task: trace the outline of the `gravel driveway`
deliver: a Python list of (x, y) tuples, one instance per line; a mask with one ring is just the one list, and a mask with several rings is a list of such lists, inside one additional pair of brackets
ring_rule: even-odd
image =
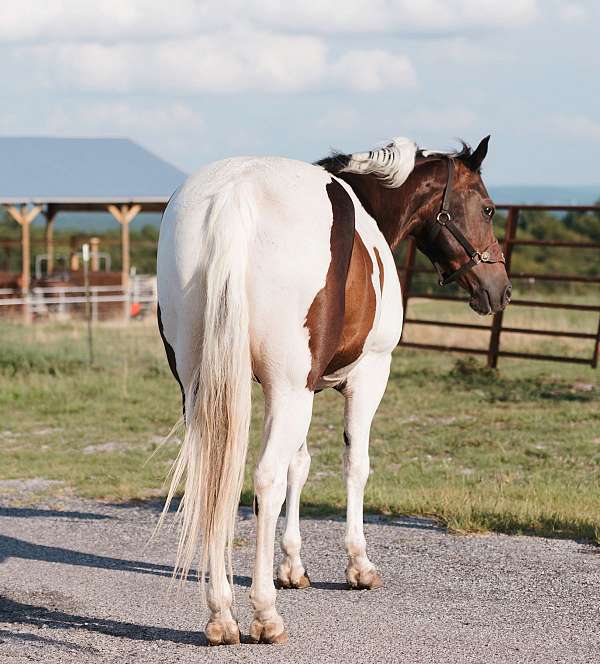
[[(344, 584), (343, 522), (334, 520), (303, 519), (304, 558), (313, 583), (312, 589), (279, 591), (278, 606), (286, 622), (290, 639), (287, 646), (243, 645), (225, 648), (208, 648), (200, 631), (206, 620), (197, 584), (189, 582), (179, 596), (169, 590), (176, 535), (166, 527), (157, 540), (145, 547), (157, 518), (158, 504), (117, 506), (88, 501), (70, 501), (23, 507), (5, 500), (0, 507), (0, 662), (88, 663), (201, 662), (378, 662), (482, 662), (600, 662), (600, 556), (595, 548), (571, 541), (506, 536), (464, 537), (449, 535), (424, 519), (371, 520), (365, 528), (372, 558), (381, 568), (386, 587), (376, 591), (348, 591)], [(243, 635), (251, 620), (248, 598), (253, 552), (253, 521), (248, 511), (241, 514), (235, 556), (237, 610)]]

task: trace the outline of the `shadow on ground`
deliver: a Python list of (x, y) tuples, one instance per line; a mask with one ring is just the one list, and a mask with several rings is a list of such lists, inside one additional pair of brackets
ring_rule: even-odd
[[(80, 552), (65, 548), (41, 545), (0, 534), (0, 563), (9, 558), (18, 558), (26, 560), (36, 560), (63, 564), (146, 574), (168, 577), (173, 576), (173, 567), (144, 561), (129, 560)], [(246, 576), (234, 576), (234, 584), (244, 587), (250, 587), (251, 579)], [(190, 570), (187, 581), (196, 581), (198, 577), (196, 570)]]
[(109, 515), (78, 511), (66, 511), (55, 509), (51, 509), (26, 507), (0, 507), (0, 517), (32, 518), (43, 517), (52, 517), (89, 520), (104, 520), (114, 518)]
[[(0, 644), (8, 640), (34, 643), (43, 646), (47, 646), (61, 647), (70, 650), (81, 652), (87, 652), (98, 653), (97, 649), (90, 646), (79, 646), (62, 640), (43, 637), (34, 634), (10, 631), (0, 629)], [(2, 614), (2, 606), (5, 600), (0, 595), (0, 617)]]
[[(138, 624), (71, 614), (63, 611), (19, 602), (4, 596), (0, 596), (0, 618), (1, 622), (33, 626), (38, 628), (55, 629), (78, 629), (105, 634), (116, 637), (127, 638), (139, 641), (150, 641), (161, 640), (184, 644), (197, 645), (208, 645), (202, 632), (172, 629)], [(31, 635), (19, 635), (24, 639), (28, 640), (41, 638)], [(50, 639), (43, 639), (56, 645), (64, 645), (64, 642), (55, 642)]]
[[(433, 516), (425, 517), (412, 516), (399, 514), (379, 514), (374, 512), (365, 514), (364, 519), (365, 523), (376, 523), (412, 529), (446, 531), (446, 526), (442, 521)], [(309, 518), (315, 520), (324, 520), (340, 522), (344, 522), (346, 518), (346, 509), (322, 503), (303, 502), (301, 509), (301, 518)], [(163, 510), (164, 501), (153, 498), (145, 500), (138, 499), (119, 503), (110, 503), (111, 507), (119, 509), (142, 509), (159, 514)], [(247, 491), (243, 491), (239, 511), (241, 519), (250, 519), (254, 516), (252, 506), (253, 500), (253, 494)], [(169, 508), (169, 513), (177, 512), (180, 500), (179, 498), (174, 498)], [(285, 514), (285, 501), (280, 514)]]

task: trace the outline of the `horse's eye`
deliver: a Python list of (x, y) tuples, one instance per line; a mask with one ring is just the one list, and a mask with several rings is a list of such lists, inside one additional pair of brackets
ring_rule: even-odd
[(494, 208), (490, 206), (485, 206), (483, 209), (483, 213), (486, 218), (491, 219), (492, 219), (493, 216), (495, 212)]

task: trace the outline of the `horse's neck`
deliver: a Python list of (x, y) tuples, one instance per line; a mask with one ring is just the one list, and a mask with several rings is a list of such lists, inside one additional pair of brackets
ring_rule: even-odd
[(432, 193), (443, 186), (440, 181), (440, 175), (435, 168), (418, 167), (414, 170), (402, 186), (395, 188), (385, 187), (376, 176), (347, 173), (340, 173), (340, 177), (350, 184), (366, 211), (374, 218), (391, 249), (394, 250), (403, 239), (414, 233), (422, 222), (423, 215), (419, 214), (431, 201)]

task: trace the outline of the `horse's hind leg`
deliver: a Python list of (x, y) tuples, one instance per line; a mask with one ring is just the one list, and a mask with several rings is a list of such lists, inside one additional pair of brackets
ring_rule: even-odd
[(284, 643), (287, 639), (282, 618), (275, 609), (276, 593), (273, 581), (274, 540), (277, 521), (286, 493), (286, 479), (289, 465), (298, 449), (306, 438), (312, 412), (313, 394), (309, 389), (286, 386), (282, 389), (266, 389), (265, 435), (262, 452), (254, 474), (257, 518), (257, 535), (255, 567), (250, 597), (254, 608), (254, 619), (250, 628), (250, 636), (255, 642), (272, 643)]
[(232, 592), (226, 572), (225, 562), (222, 556), (209, 556), (209, 578), (207, 592), (207, 602), (211, 615), (205, 629), (205, 633), (209, 644), (214, 646), (236, 644), (240, 642), (240, 633), (238, 625), (231, 611), (233, 600)]
[(307, 479), (311, 460), (305, 441), (294, 455), (288, 469), (287, 478), (286, 511), (286, 519), (284, 532), (281, 542), (281, 547), (284, 558), (278, 570), (278, 579), (282, 588), (305, 588), (310, 586), (310, 580), (300, 558), (301, 540), (299, 521), (300, 498), (302, 489)]
[(364, 490), (369, 474), (369, 439), (371, 423), (385, 390), (389, 375), (391, 355), (371, 353), (361, 360), (349, 375), (343, 393), (345, 398), (344, 469), (347, 491), (347, 516), (345, 544), (348, 555), (348, 564), (345, 577), (352, 588), (379, 588), (382, 584), (379, 574), (367, 555), (363, 524), (363, 510)]

